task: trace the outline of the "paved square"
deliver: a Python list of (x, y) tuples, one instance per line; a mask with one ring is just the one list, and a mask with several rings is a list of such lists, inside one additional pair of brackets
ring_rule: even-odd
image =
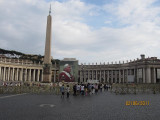
[[(76, 97), (71, 95), (69, 99), (65, 98), (63, 99), (58, 95), (34, 95), (28, 94), (20, 95), (9, 97), (3, 97), (6, 96), (10, 96), (8, 95), (1, 95), (0, 98), (0, 120), (156, 120), (159, 118), (160, 110), (160, 105), (159, 101), (160, 99), (160, 95), (158, 94), (153, 94), (123, 95), (115, 95), (114, 93), (106, 92), (107, 91), (100, 93), (100, 91), (97, 95), (83, 96), (76, 96)], [(149, 101), (149, 105), (143, 106), (127, 106), (125, 105), (126, 101)]]

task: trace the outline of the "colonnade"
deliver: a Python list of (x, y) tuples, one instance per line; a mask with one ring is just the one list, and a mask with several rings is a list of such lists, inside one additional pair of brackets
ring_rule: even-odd
[(0, 81), (4, 81), (8, 82), (6, 81), (10, 82), (8, 81), (12, 82), (10, 81), (14, 82), (15, 81), (24, 82), (28, 81), (29, 82), (38, 82), (43, 81), (43, 69), (40, 67), (30, 67), (26, 66), (28, 67), (22, 66), (0, 66)]
[[(111, 83), (126, 83), (130, 82), (137, 83), (157, 83), (157, 74), (160, 74), (160, 73), (157, 72), (157, 68), (158, 70), (160, 67), (158, 69), (156, 66), (148, 67), (146, 68), (145, 66), (139, 67), (126, 67), (114, 68), (110, 68), (108, 67), (104, 68), (100, 66), (95, 69), (93, 66), (92, 70), (90, 66), (86, 66), (81, 69), (79, 69), (79, 78), (80, 82), (87, 82), (87, 80), (99, 80), (100, 82)], [(79, 67), (81, 68), (83, 67)]]

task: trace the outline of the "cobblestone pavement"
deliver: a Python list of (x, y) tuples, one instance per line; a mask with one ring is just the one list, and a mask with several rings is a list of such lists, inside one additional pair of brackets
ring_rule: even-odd
[[(0, 98), (0, 120), (155, 120), (159, 119), (160, 115), (160, 94), (144, 94), (132, 95), (134, 94), (126, 95), (115, 95), (114, 93), (106, 92), (99, 93), (97, 95), (83, 96), (76, 96), (76, 97), (71, 95), (67, 100), (66, 96), (63, 100), (60, 96), (56, 95), (32, 95), (28, 94), (9, 97), (3, 98), (3, 97), (8, 95), (1, 95)], [(126, 101), (149, 101), (149, 105), (143, 106), (127, 106), (125, 105)]]

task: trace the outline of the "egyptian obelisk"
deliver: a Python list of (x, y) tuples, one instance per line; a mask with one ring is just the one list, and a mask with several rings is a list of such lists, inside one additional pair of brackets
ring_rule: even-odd
[(47, 82), (45, 83), (51, 82), (51, 64), (52, 66), (51, 61), (51, 45), (52, 31), (52, 18), (50, 14), (51, 14), (51, 7), (50, 5), (49, 15), (47, 16), (47, 20), (46, 35), (45, 50), (44, 56), (44, 60), (43, 73), (43, 82)]

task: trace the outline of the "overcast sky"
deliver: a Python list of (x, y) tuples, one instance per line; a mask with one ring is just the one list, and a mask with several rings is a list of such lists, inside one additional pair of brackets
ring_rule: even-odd
[(145, 54), (146, 57), (156, 57), (160, 58), (160, 0), (0, 0), (0, 48), (10, 50), (14, 50), (28, 54), (39, 54), (44, 55), (45, 40), (46, 34), (46, 27), (47, 17), (49, 13), (49, 9), (50, 3), (52, 6), (52, 51), (52, 55), (54, 59), (72, 58), (76, 58), (81, 63), (104, 63), (110, 62), (132, 60), (140, 58), (140, 54)]

